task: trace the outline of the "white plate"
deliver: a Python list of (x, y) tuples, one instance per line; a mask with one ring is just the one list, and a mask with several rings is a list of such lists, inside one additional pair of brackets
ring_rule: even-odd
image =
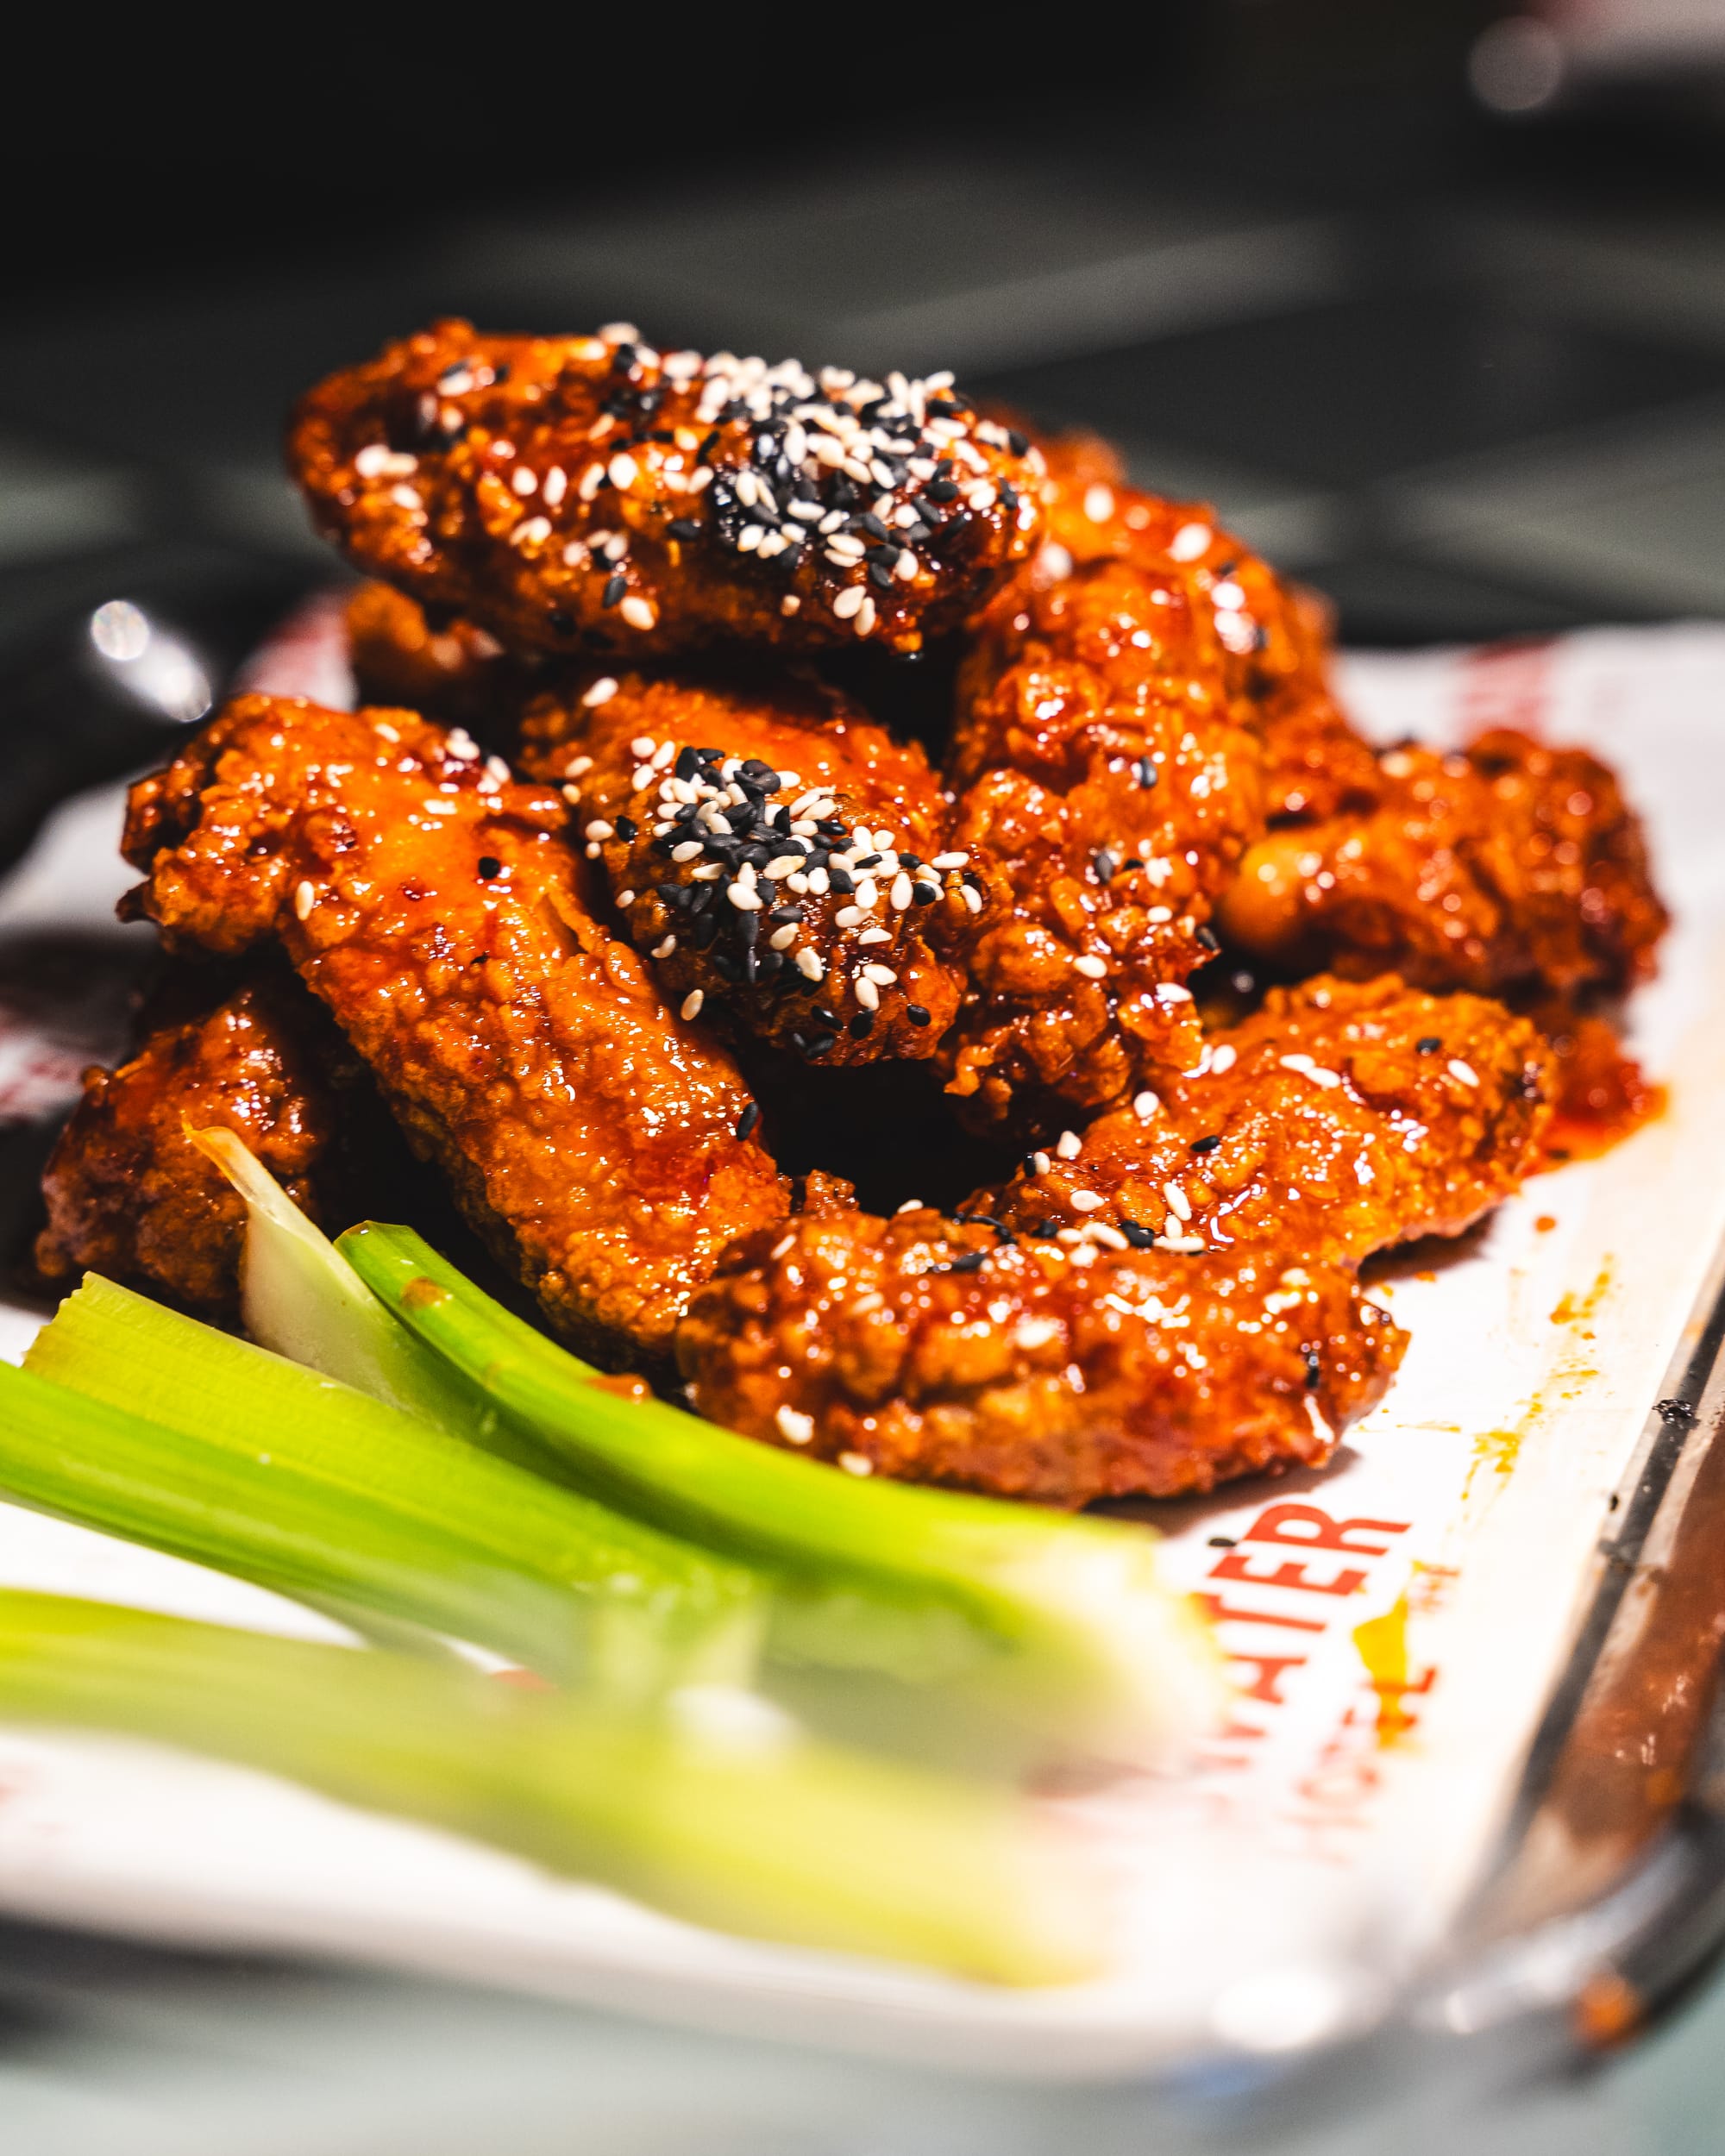
[[(1234, 1734), (1182, 1782), (1140, 1781), (1068, 1808), (1118, 1878), (1118, 1966), (1105, 1981), (1064, 1992), (1010, 1996), (890, 1967), (750, 1945), (712, 1935), (443, 1835), (344, 1808), (267, 1778), (155, 1750), (0, 1729), (0, 1907), (186, 1941), (293, 1948), (440, 1970), (667, 2016), (1034, 2076), (1122, 2073), (1225, 2047), (1291, 2050), (1368, 2022), (1442, 1940), (1500, 1825), (1516, 1769), (1571, 1633), (1589, 1559), (1725, 1229), (1725, 1150), (1716, 1137), (1725, 1084), (1725, 628), (1588, 632), (1521, 652), (1345, 658), (1342, 695), (1371, 732), (1456, 740), (1496, 722), (1592, 746), (1615, 762), (1646, 818), (1675, 924), (1659, 982), (1635, 999), (1634, 1044), (1672, 1093), (1669, 1112), (1608, 1156), (1538, 1180), (1435, 1278), (1398, 1281), (1391, 1296), (1414, 1342), (1388, 1401), (1355, 1431), (1327, 1473), (1235, 1486), (1215, 1501), (1166, 1508), (1176, 1564), (1195, 1588), (1218, 1596), (1244, 1689)], [(0, 1507), (0, 1579), (319, 1636), (330, 1629), (294, 1606), (181, 1564)], [(95, 925), (128, 879), (113, 853), (119, 802), (111, 793), (69, 804), (0, 895), (0, 937)], [(69, 1096), (78, 1048), (16, 1012), (0, 1026), (0, 1118)], [(1308, 1564), (1306, 1589), (1266, 1583), (1299, 1533), (1346, 1544)], [(328, 635), (316, 628), (293, 648), (329, 694)], [(0, 1353), (18, 1354), (38, 1319), (0, 1306)], [(1311, 1591), (1347, 1570), (1364, 1576), (1346, 1595)]]

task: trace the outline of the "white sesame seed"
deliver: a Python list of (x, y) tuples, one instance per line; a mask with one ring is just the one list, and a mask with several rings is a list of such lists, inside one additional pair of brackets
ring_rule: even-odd
[(699, 987), (691, 991), (685, 998), (681, 1006), (681, 1017), (686, 1021), (691, 1021), (699, 1015), (704, 1002), (704, 993)]
[(612, 824), (602, 819), (594, 819), (585, 827), (584, 837), (590, 841), (603, 842), (613, 836), (613, 827)]
[(860, 636), (866, 636), (870, 634), (876, 623), (877, 615), (875, 602), (871, 597), (865, 596), (856, 615), (856, 632)]
[(1051, 1171), (1051, 1157), (1045, 1150), (1038, 1150), (1032, 1154), (1032, 1162), (1034, 1172), (1039, 1175), (1045, 1175)]
[(879, 986), (890, 986), (896, 982), (898, 976), (894, 970), (878, 963), (869, 963), (861, 969), (862, 976)]
[(931, 866), (942, 872), (962, 869), (969, 864), (970, 856), (968, 852), (946, 852), (934, 857)]
[(809, 893), (819, 896), (826, 894), (830, 888), (830, 880), (827, 869), (823, 867), (809, 871), (806, 877)]
[(1189, 1222), (1194, 1214), (1190, 1200), (1181, 1184), (1171, 1180), (1162, 1186), (1162, 1194), (1170, 1211), (1182, 1223)]
[(831, 603), (834, 617), (842, 620), (850, 618), (859, 612), (864, 602), (865, 596), (861, 586), (850, 586), (840, 592)]
[(877, 904), (880, 893), (876, 884), (872, 877), (865, 874), (857, 882), (855, 896), (856, 906), (864, 913), (872, 912)]
[(645, 761), (651, 758), (656, 748), (656, 743), (655, 737), (642, 736), (634, 738), (630, 744), (630, 752), (638, 761)]
[(758, 912), (762, 909), (762, 900), (756, 890), (738, 881), (728, 886), (726, 895), (733, 906), (743, 912)]
[(1099, 980), (1106, 978), (1108, 969), (1106, 962), (1099, 956), (1089, 955), (1080, 956), (1074, 962), (1076, 970), (1088, 978)]
[(1477, 1074), (1468, 1063), (1458, 1058), (1452, 1058), (1446, 1064), (1447, 1072), (1460, 1082), (1470, 1087), (1477, 1087), (1480, 1082)]
[(888, 943), (892, 941), (891, 931), (877, 925), (866, 929), (859, 935), (857, 941), (860, 946), (869, 946)]
[(1138, 1094), (1132, 1103), (1133, 1112), (1141, 1121), (1148, 1121), (1158, 1112), (1160, 1106), (1159, 1099), (1154, 1093), (1145, 1090)]
[(794, 1231), (784, 1236), (770, 1250), (768, 1257), (775, 1261), (784, 1257), (794, 1245), (797, 1238)]
[(814, 1421), (812, 1416), (797, 1410), (787, 1404), (782, 1404), (777, 1409), (775, 1419), (779, 1432), (790, 1444), (803, 1445), (810, 1443), (814, 1432)]
[(800, 596), (794, 593), (787, 593), (781, 598), (781, 615), (787, 617), (794, 616), (800, 611), (801, 601)]
[(705, 849), (699, 840), (684, 841), (671, 850), (671, 858), (674, 862), (680, 864), (699, 858)]
[(623, 599), (618, 609), (621, 617), (631, 626), (644, 631), (652, 630), (656, 626), (656, 614), (651, 604), (640, 595), (631, 594)]
[(294, 910), (298, 919), (304, 921), (315, 906), (317, 896), (315, 887), (310, 881), (303, 880), (297, 886), (294, 899)]
[(382, 738), (394, 743), (398, 743), (401, 737), (398, 730), (381, 720), (374, 720), (373, 724), (373, 730)]
[(787, 949), (795, 940), (798, 931), (796, 924), (787, 923), (775, 930), (768, 939), (770, 948), (781, 951)]
[(539, 483), (537, 474), (530, 467), (519, 465), (512, 474), (511, 484), (514, 492), (518, 495), (524, 497), (529, 496), (536, 491)]
[(677, 937), (674, 933), (668, 935), (650, 950), (649, 956), (656, 960), (662, 960), (674, 953), (677, 944)]
[(837, 1463), (844, 1471), (858, 1477), (867, 1477), (873, 1473), (872, 1462), (864, 1455), (847, 1450), (837, 1456)]
[(812, 948), (805, 947), (796, 953), (795, 962), (799, 970), (809, 980), (818, 982), (823, 978), (825, 971), (824, 964), (818, 954)]
[(974, 915), (980, 914), (983, 905), (982, 894), (969, 885), (963, 887), (962, 893), (963, 900), (969, 911)]
[(867, 917), (862, 909), (853, 905), (839, 909), (833, 917), (836, 925), (846, 929), (859, 926)]
[(1082, 1213), (1099, 1210), (1107, 1201), (1101, 1194), (1088, 1191), (1078, 1191), (1071, 1194), (1070, 1203), (1073, 1209)]
[(1189, 523), (1179, 529), (1173, 536), (1168, 550), (1173, 560), (1182, 561), (1195, 560), (1207, 550), (1211, 542), (1212, 534), (1209, 527), (1201, 523)]
[(1029, 1351), (1047, 1344), (1060, 1337), (1061, 1326), (1057, 1321), (1048, 1318), (1027, 1318), (1020, 1320), (1014, 1328), (1012, 1337), (1013, 1344), (1020, 1350)]
[(1059, 1157), (1063, 1160), (1070, 1160), (1077, 1157), (1082, 1149), (1082, 1142), (1076, 1133), (1068, 1129), (1061, 1134), (1056, 1150)]
[(639, 791), (649, 786), (655, 774), (650, 766), (644, 763), (637, 766), (632, 774), (631, 783), (634, 789)]
[(605, 467), (602, 462), (591, 465), (581, 477), (577, 488), (578, 496), (585, 503), (591, 503), (598, 494), (605, 476)]
[(677, 753), (677, 743), (673, 740), (667, 740), (660, 744), (650, 760), (655, 771), (663, 771), (674, 760)]
[(919, 563), (915, 554), (908, 548), (902, 548), (898, 555), (894, 566), (894, 573), (900, 580), (908, 582), (914, 580), (918, 573)]
[(767, 862), (761, 873), (772, 881), (781, 879), (801, 868), (805, 856), (799, 853), (777, 856)]
[(1237, 1059), (1237, 1050), (1230, 1044), (1223, 1044), (1214, 1050), (1210, 1064), (1210, 1075), (1221, 1075), (1232, 1069)]
[(1158, 985), (1155, 992), (1157, 1000), (1164, 1005), (1171, 1005), (1193, 1000), (1191, 992), (1182, 985), (1170, 982)]
[(874, 1012), (879, 1008), (879, 992), (874, 982), (865, 974), (853, 983), (856, 1000), (866, 1011)]
[(634, 904), (637, 895), (632, 888), (618, 893), (616, 902), (618, 908), (626, 911)]
[(561, 502), (567, 489), (567, 476), (561, 467), (554, 466), (546, 472), (543, 483), (542, 497), (548, 507), (555, 508)]
[(1088, 1230), (1090, 1236), (1106, 1248), (1122, 1251), (1131, 1247), (1127, 1238), (1120, 1230), (1105, 1222), (1092, 1222)]
[(612, 485), (620, 492), (627, 492), (633, 485), (638, 474), (638, 467), (634, 459), (625, 452), (619, 452), (610, 460), (606, 468)]
[(1104, 484), (1096, 483), (1088, 488), (1083, 498), (1083, 511), (1088, 520), (1096, 523), (1105, 523), (1113, 516), (1115, 506), (1115, 498), (1112, 489)]
[(561, 795), (571, 806), (579, 806), (581, 798), (581, 792), (579, 787), (567, 784), (561, 787)]

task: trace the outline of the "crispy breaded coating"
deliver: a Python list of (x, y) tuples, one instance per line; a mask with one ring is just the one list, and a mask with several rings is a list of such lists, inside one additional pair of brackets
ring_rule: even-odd
[(749, 1434), (866, 1472), (1075, 1507), (1101, 1497), (1179, 1495), (1245, 1474), (1325, 1463), (1342, 1431), (1382, 1397), (1407, 1337), (1339, 1270), (1289, 1263), (1286, 1252), (1260, 1248), (1193, 1258), (1151, 1250), (1074, 1261), (1058, 1244), (1001, 1242), (988, 1226), (955, 1223), (927, 1210), (891, 1219), (844, 1211), (801, 1217), (740, 1243), (720, 1275), (696, 1294), (678, 1335), (678, 1356), (698, 1411)]
[(523, 765), (533, 775), (561, 784), (590, 856), (600, 860), (629, 934), (671, 1002), (697, 996), (708, 1020), (826, 1065), (931, 1056), (954, 1018), (965, 982), (965, 962), (980, 931), (1007, 908), (1003, 879), (945, 845), (950, 808), (919, 746), (901, 744), (844, 697), (811, 679), (781, 674), (723, 677), (630, 671), (620, 675), (580, 674), (529, 707), (524, 727)]
[(976, 415), (943, 377), (880, 385), (832, 368), (814, 378), (797, 363), (653, 351), (622, 326), (586, 337), (483, 336), (462, 321), (445, 321), (328, 379), (301, 400), (291, 428), (287, 457), (319, 526), (360, 567), (426, 602), (459, 611), (521, 654), (597, 649), (651, 656), (731, 642), (808, 651), (867, 640), (903, 653), (956, 626), (1036, 544), (1041, 461), (1019, 436)]
[(1208, 505), (1173, 501), (1127, 485), (1119, 458), (1098, 436), (1078, 433), (1038, 438), (1047, 468), (1040, 490), (1047, 520), (1044, 546), (1013, 583), (1034, 586), (1060, 581), (1087, 563), (1108, 559), (1134, 562), (1154, 576), (1177, 576), (1195, 614), (1211, 626), (1224, 696), (1233, 718), (1260, 741), (1263, 809), (1271, 824), (1288, 817), (1330, 815), (1376, 795), (1374, 757), (1328, 694), (1326, 680), (1331, 626), (1329, 610), (1318, 594), (1282, 580), (1258, 555), (1224, 529)]
[(1609, 768), (1583, 749), (1551, 748), (1507, 729), (1485, 734), (1463, 754), (1402, 746), (1379, 755), (1377, 805), (1363, 812), (1268, 834), (1246, 857), (1219, 912), (1229, 943), (1283, 969), (1304, 971), (1320, 966), (1356, 976), (1393, 970), (1421, 985), (1496, 993), (1621, 991), (1651, 975), (1667, 916), (1651, 881), (1642, 829)]
[(1427, 1234), (1458, 1235), (1539, 1169), (1556, 1090), (1553, 1059), (1533, 1025), (1492, 1001), (1467, 994), (1433, 998), (1385, 975), (1360, 984), (1325, 977), (1270, 994), (1261, 1010), (1213, 1040), (1192, 1075), (1166, 1078), (1161, 1090), (1034, 1155), (1005, 1189), (979, 1194), (978, 1206), (1019, 1233), (1043, 1233), (1070, 1243), (1207, 1249), (1252, 1244), (1277, 1251), (1284, 1262), (1353, 1266), (1372, 1250)]
[(580, 867), (561, 837), (565, 805), (555, 793), (521, 783), (407, 711), (332, 712), (299, 700), (254, 696), (235, 700), (166, 768), (133, 788), (125, 850), (148, 874), (135, 907), (158, 921), (171, 941), (230, 952), (276, 937), (371, 1069), (417, 1150), (444, 1168), (461, 1210), (530, 1288), (561, 1336), (599, 1355), (662, 1353), (688, 1295), (731, 1236), (783, 1215), (787, 1191), (752, 1131), (750, 1097), (729, 1057), (663, 1008), (636, 954), (599, 925), (582, 899)]
[(539, 687), (540, 666), (511, 657), (490, 634), (456, 615), (436, 627), (415, 599), (373, 580), (355, 589), (344, 609), (349, 658), (363, 704), (404, 708), (471, 730), (486, 747), (512, 748), (523, 706)]
[(951, 844), (1004, 869), (1012, 890), (1011, 916), (986, 928), (971, 962), (971, 989), (941, 1054), (950, 1087), (972, 1125), (1032, 1133), (1119, 1099), (1146, 1064), (1194, 1061), (1199, 1030), (1185, 980), (1217, 947), (1205, 924), (1213, 902), (1264, 825), (1257, 743), (1230, 716), (1220, 693), (1214, 638), (1177, 577), (1106, 558), (1032, 592), (1016, 584), (984, 614), (963, 671), (948, 775), (960, 794)]
[(37, 1268), (50, 1280), (67, 1280), (89, 1269), (218, 1319), (236, 1314), (246, 1215), (243, 1200), (186, 1135), (186, 1125), (233, 1130), (313, 1219), (345, 1227), (343, 1200), (356, 1181), (336, 1134), (343, 1103), (364, 1081), (358, 1062), (322, 1008), (292, 981), (267, 975), (248, 981), (198, 1014), (153, 1030), (137, 1054), (112, 1071), (94, 1068), (84, 1075), (84, 1096), (58, 1139), (42, 1180), (48, 1222), (34, 1246)]

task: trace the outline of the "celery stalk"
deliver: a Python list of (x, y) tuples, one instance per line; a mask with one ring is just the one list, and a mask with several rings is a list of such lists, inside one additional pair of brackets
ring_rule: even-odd
[(770, 1569), (778, 1580), (768, 1641), (779, 1657), (874, 1670), (916, 1684), (957, 1683), (1005, 1716), (1062, 1745), (1132, 1760), (1186, 1739), (1214, 1720), (1226, 1697), (1218, 1656), (1193, 1603), (1163, 1583), (1153, 1539), (1145, 1529), (884, 1482), (864, 1482), (721, 1429), (662, 1403), (630, 1401), (592, 1384), (586, 1367), (502, 1309), (407, 1228), (369, 1223), (348, 1231), (337, 1244), (357, 1274), (418, 1336), (543, 1440), (581, 1485), (610, 1505), (717, 1552)]
[(248, 1334), (259, 1344), (461, 1436), (474, 1435), (487, 1414), (484, 1396), (389, 1317), (338, 1252), (232, 1131), (220, 1127), (191, 1129), (185, 1134), (230, 1182), (248, 1206), (248, 1227), (242, 1266), (242, 1313)]
[(0, 1365), (0, 1489), (22, 1502), (296, 1594), (328, 1598), (467, 1639), (566, 1683), (580, 1676), (626, 1696), (648, 1695), (693, 1673), (745, 1677), (760, 1637), (763, 1595), (756, 1576), (526, 1473), (372, 1398), (91, 1275), (30, 1346), (23, 1371)]
[(533, 1698), (458, 1670), (393, 1655), (272, 1639), (205, 1624), (35, 1593), (0, 1591), (0, 1714), (29, 1724), (93, 1728), (191, 1749), (298, 1780), (337, 1799), (484, 1839), (555, 1871), (612, 1886), (681, 1917), (754, 1936), (928, 1964), (984, 1981), (1018, 1985), (1062, 1984), (1092, 1972), (1098, 1952), (1095, 1902), (1024, 1809), (999, 1794), (829, 1749), (749, 1717), (727, 1732), (705, 1695), (706, 1714), (650, 1725), (563, 1697)]

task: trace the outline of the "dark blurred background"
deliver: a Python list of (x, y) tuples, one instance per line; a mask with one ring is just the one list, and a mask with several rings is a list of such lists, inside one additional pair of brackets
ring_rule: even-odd
[[(305, 384), (440, 312), (554, 332), (633, 317), (652, 340), (913, 370), (953, 366), (968, 385), (1113, 435), (1145, 484), (1215, 500), (1245, 536), (1336, 599), (1346, 638), (1390, 646), (1548, 632), (1586, 622), (1725, 614), (1725, 0), (1193, 0), (963, 23), (927, 11), (533, 11), (39, 20), (9, 69), (5, 309), (0, 321), (0, 643), (138, 583), (327, 573), (277, 463), (283, 411)], [(682, 2037), (456, 1990), (122, 1948), (11, 1924), (0, 1930), (0, 2138), (10, 2156), (142, 2151), (552, 2151), (1012, 2156), (1047, 2148), (1447, 2152), (1463, 2120), (1476, 2156), (1716, 2152), (1725, 2002), (1717, 1982), (1628, 2065), (1583, 2085), (1345, 2084), (1343, 2123), (1325, 2103), (1243, 2121), (1190, 2090), (1171, 2109), (1138, 2096), (992, 2092)]]
[(1476, 0), (1153, 0), (1121, 22), (1045, 11), (1034, 22), (709, 10), (689, 27), (628, 9), (250, 26), (243, 50), (202, 23), (50, 28), (59, 59), (13, 78), (9, 298), (0, 342), (0, 630), (140, 563), (317, 560), (276, 461), (282, 412), (306, 383), (439, 312), (557, 332), (630, 317), (649, 338), (873, 367), (943, 367), (1051, 417), (1089, 422), (1119, 439), (1145, 483), (1215, 499), (1246, 536), (1337, 598), (1345, 636), (1377, 644), (1493, 636), (1725, 608), (1725, 0), (1542, 0), (1517, 12)]

